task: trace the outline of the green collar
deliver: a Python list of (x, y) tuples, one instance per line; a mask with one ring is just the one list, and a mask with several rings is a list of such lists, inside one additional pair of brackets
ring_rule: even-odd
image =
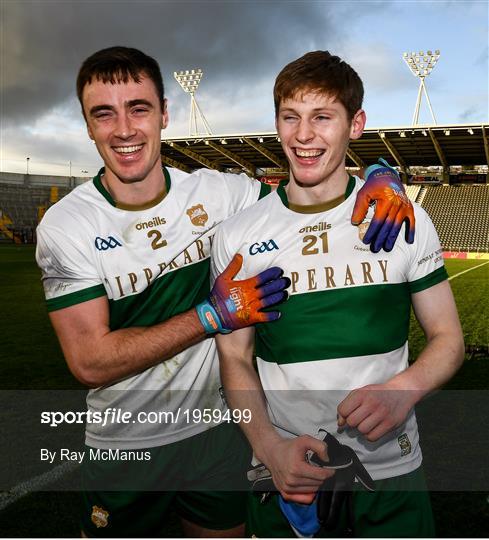
[(349, 179), (344, 196), (335, 199), (327, 202), (313, 205), (297, 205), (289, 202), (287, 196), (285, 189), (284, 189), (288, 182), (281, 182), (276, 191), (285, 207), (295, 212), (308, 214), (311, 213), (317, 213), (329, 210), (337, 206), (347, 199), (354, 189), (355, 184), (355, 180), (353, 176), (349, 175)]
[(165, 188), (161, 194), (151, 201), (143, 205), (128, 205), (116, 202), (104, 186), (101, 179), (105, 171), (105, 167), (102, 167), (93, 179), (94, 186), (107, 201), (114, 207), (126, 210), (144, 210), (152, 207), (161, 202), (170, 191), (171, 183), (170, 175), (166, 167), (163, 167), (163, 171), (165, 180)]

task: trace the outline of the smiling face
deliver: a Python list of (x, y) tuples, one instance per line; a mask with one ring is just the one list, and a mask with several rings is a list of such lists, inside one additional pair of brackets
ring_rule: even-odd
[(105, 83), (99, 80), (94, 80), (83, 88), (82, 103), (87, 123), (88, 132), (105, 164), (105, 174), (109, 183), (118, 180), (125, 184), (140, 182), (149, 177), (162, 174), (160, 156), (161, 130), (168, 125), (168, 116), (165, 103), (161, 105), (154, 83), (142, 73), (139, 84), (131, 79), (126, 83)]
[(341, 180), (346, 178), (345, 161), (349, 140), (360, 138), (365, 124), (365, 113), (360, 109), (350, 121), (346, 108), (337, 100), (328, 95), (317, 92), (309, 91), (304, 93), (297, 93), (294, 97), (282, 100), (279, 106), (276, 121), (276, 125), (283, 149), (289, 163), (292, 182), (304, 187), (314, 187), (327, 183), (331, 180)]

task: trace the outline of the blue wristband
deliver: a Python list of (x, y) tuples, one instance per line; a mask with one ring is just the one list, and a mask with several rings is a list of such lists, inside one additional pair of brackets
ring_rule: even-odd
[(209, 334), (221, 333), (226, 334), (231, 332), (231, 330), (226, 329), (222, 326), (221, 321), (215, 309), (210, 302), (207, 300), (196, 306), (196, 310), (200, 321), (203, 326), (206, 333)]
[(365, 171), (364, 176), (365, 180), (367, 180), (368, 176), (373, 172), (376, 170), (381, 169), (387, 169), (392, 172), (399, 178), (399, 175), (397, 171), (391, 166), (389, 164), (385, 159), (381, 158), (379, 158), (377, 163), (369, 166)]

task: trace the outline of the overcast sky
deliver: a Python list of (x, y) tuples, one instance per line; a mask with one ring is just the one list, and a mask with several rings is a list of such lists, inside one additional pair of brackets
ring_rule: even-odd
[[(441, 49), (441, 58), (426, 83), (438, 124), (488, 122), (488, 2), (455, 0), (421, 1), (366, 1), (206, 0), (154, 1), (88, 0), (0, 0), (0, 56), (1, 171), (26, 172), (26, 157), (30, 157), (29, 173), (69, 174), (69, 161), (74, 176), (83, 176), (82, 171), (96, 172), (101, 162), (86, 133), (75, 91), (75, 79), (81, 62), (96, 50), (113, 45), (125, 45), (139, 48), (157, 59), (161, 67), (169, 100), (170, 126), (162, 136), (185, 136), (188, 132), (189, 96), (182, 91), (173, 77), (173, 72), (180, 69), (203, 68), (204, 75), (196, 96), (214, 134), (274, 131), (272, 90), (275, 77), (284, 65), (310, 50), (327, 49), (348, 61), (364, 80), (366, 95), (367, 127), (411, 125), (419, 83), (402, 60), (402, 52)], [(420, 121), (431, 122), (430, 112), (423, 101)]]

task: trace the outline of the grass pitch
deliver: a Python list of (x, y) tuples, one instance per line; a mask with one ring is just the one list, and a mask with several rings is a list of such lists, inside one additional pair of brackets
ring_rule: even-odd
[[(79, 390), (83, 388), (69, 372), (47, 316), (40, 280), (40, 274), (34, 259), (34, 247), (28, 246), (0, 245), (0, 281), (2, 288), (0, 299), (1, 328), (0, 337), (0, 395), (5, 403), (6, 390)], [(52, 492), (32, 492), (0, 512), (0, 537), (79, 537), (77, 510), (78, 493), (56, 491)], [(451, 282), (462, 324), (466, 344), (487, 346), (489, 342), (489, 265), (481, 266), (481, 260), (447, 260), (446, 265), (449, 275), (454, 277)], [(482, 491), (431, 492), (439, 537), (486, 537), (489, 529), (489, 482)], [(429, 456), (425, 461), (426, 476), (437, 484), (436, 474), (460, 473), (460, 464), (451, 457), (451, 449), (436, 439), (436, 431), (445, 431), (444, 425), (453, 429), (453, 439), (460, 442), (461, 425), (471, 416), (484, 411), (461, 411), (456, 409), (457, 419), (445, 417), (442, 409), (435, 419), (420, 417), (420, 429), (422, 444), (434, 445), (436, 460)], [(465, 391), (472, 396), (469, 391), (487, 391), (489, 384), (489, 359), (487, 354), (468, 355), (462, 368), (447, 386), (451, 391)], [(425, 343), (423, 334), (413, 317), (410, 333), (411, 360), (415, 358)], [(23, 405), (20, 393), (16, 393), (17, 399), (0, 410), (0, 421), (20, 417)], [(479, 444), (489, 447), (487, 416), (481, 415)], [(181, 532), (173, 515), (168, 525), (168, 536), (179, 536)], [(2, 446), (8, 450), (9, 433), (2, 433)], [(24, 449), (19, 444), (16, 450), (21, 461)], [(487, 467), (476, 479), (487, 478)], [(28, 421), (21, 429), (29, 430)], [(461, 272), (469, 269), (473, 270), (457, 276)]]

